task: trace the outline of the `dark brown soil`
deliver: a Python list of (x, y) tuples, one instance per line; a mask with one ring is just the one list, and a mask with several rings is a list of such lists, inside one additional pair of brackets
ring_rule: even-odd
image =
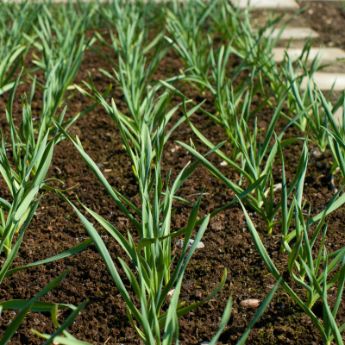
[[(183, 318), (180, 323), (182, 344), (190, 345), (209, 340), (216, 331), (228, 297), (233, 296), (234, 304), (231, 319), (221, 339), (221, 344), (234, 344), (245, 329), (253, 314), (252, 310), (243, 309), (238, 302), (247, 298), (264, 298), (274, 283), (255, 249), (245, 223), (242, 210), (236, 206), (221, 213), (212, 220), (203, 239), (205, 247), (196, 253), (186, 273), (181, 299), (188, 302), (202, 299), (216, 286), (225, 268), (229, 271), (225, 288), (216, 298)], [(16, 298), (30, 298), (54, 277), (66, 269), (70, 271), (67, 277), (58, 288), (47, 295), (46, 300), (57, 302), (78, 304), (86, 299), (90, 302), (69, 330), (78, 338), (96, 344), (139, 344), (137, 336), (128, 323), (124, 304), (95, 248), (91, 247), (80, 255), (44, 266), (20, 272), (5, 280), (0, 289), (1, 300)], [(69, 206), (53, 193), (47, 192), (42, 198), (40, 207), (22, 245), (16, 265), (28, 263), (51, 256), (82, 241), (88, 236)], [(138, 193), (130, 162), (122, 146), (117, 130), (102, 108), (97, 108), (78, 121), (71, 132), (78, 135), (87, 151), (105, 173), (110, 183), (135, 201)], [(128, 221), (115, 206), (69, 142), (65, 141), (57, 147), (50, 175), (61, 180), (61, 188), (69, 189), (68, 194), (73, 200), (77, 195), (82, 202), (104, 216), (125, 233), (128, 229)], [(281, 290), (275, 297), (268, 310), (252, 332), (247, 344), (322, 344), (320, 336), (308, 318)], [(189, 180), (183, 188), (183, 196), (191, 200), (200, 192), (206, 193), (203, 199), (202, 212), (206, 213), (230, 200), (232, 193), (200, 167), (193, 179)], [(311, 158), (306, 183), (306, 198), (315, 213), (322, 209), (333, 194), (326, 181), (329, 167), (327, 155), (318, 159)], [(78, 81), (87, 79), (90, 72), (97, 89), (105, 89), (110, 82), (98, 70), (98, 66), (109, 70), (114, 61), (111, 50), (97, 48), (88, 52), (78, 77)], [(176, 139), (187, 142), (193, 136), (189, 127), (185, 125), (178, 129), (166, 148), (165, 159), (165, 170), (172, 169), (175, 174), (192, 158), (174, 143)], [(10, 344), (39, 344), (43, 342), (31, 333), (32, 328), (45, 332), (52, 332), (52, 326), (48, 316), (32, 313), (27, 318)], [(345, 246), (343, 231), (345, 224), (344, 207), (329, 217), (328, 249), (333, 250)], [(283, 272), (287, 259), (279, 252), (280, 236), (277, 228), (271, 237), (266, 234), (263, 222), (253, 215), (254, 220), (270, 253)], [(197, 114), (193, 120), (215, 143), (224, 138), (223, 130), (203, 115)], [(154, 78), (163, 78), (177, 73), (182, 64), (171, 51), (164, 59)], [(90, 100), (78, 94), (70, 94), (69, 113), (73, 115), (90, 104)], [(301, 146), (295, 145), (286, 152), (289, 179), (293, 176)], [(190, 209), (186, 206), (177, 205), (172, 226), (177, 229), (185, 224)], [(264, 130), (272, 113), (272, 109), (265, 109), (259, 119), (259, 127)], [(120, 252), (118, 246), (104, 234), (103, 238), (114, 257)], [(0, 318), (0, 334), (14, 315), (5, 312)], [(125, 110), (120, 90), (116, 86), (112, 94), (121, 110)], [(190, 97), (200, 101), (200, 96), (196, 89), (184, 86), (184, 91)], [(227, 168), (221, 168), (230, 177), (235, 175)], [(340, 314), (340, 319), (344, 320), (344, 307)]]
[(307, 1), (302, 3), (305, 9), (304, 16), (307, 19), (309, 26), (318, 32), (323, 43), (328, 46), (345, 48), (345, 37), (344, 33), (345, 23), (345, 5), (344, 1)]

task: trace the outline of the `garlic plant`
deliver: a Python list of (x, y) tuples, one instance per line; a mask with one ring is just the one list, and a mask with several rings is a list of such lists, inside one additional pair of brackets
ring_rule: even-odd
[(42, 5), (33, 5), (27, 3), (23, 4), (1, 4), (0, 9), (0, 92), (0, 96), (13, 88), (15, 84), (16, 74), (20, 71), (24, 56), (25, 56), (30, 46), (28, 38), (30, 36), (32, 40), (34, 35), (33, 28), (37, 20), (37, 15)]
[[(248, 228), (251, 234), (257, 250), (269, 271), (277, 281), (281, 281), (281, 286), (290, 297), (311, 319), (320, 332), (325, 344), (330, 344), (334, 341), (338, 345), (343, 344), (342, 335), (345, 329), (345, 324), (337, 324), (336, 317), (343, 297), (345, 278), (345, 247), (330, 253), (327, 251), (326, 239), (328, 227), (326, 220), (327, 216), (344, 205), (345, 201), (345, 194), (337, 194), (327, 205), (324, 210), (313, 216), (305, 210), (303, 196), (304, 183), (308, 164), (308, 155), (307, 146), (304, 145), (300, 167), (296, 179), (292, 201), (287, 197), (289, 193), (286, 180), (284, 158), (280, 147), (282, 162), (282, 193), (281, 202), (282, 222), (280, 227), (282, 235), (282, 247), (288, 258), (287, 276), (280, 272), (266, 249), (254, 224), (246, 209), (242, 204)], [(322, 316), (318, 317), (315, 313), (313, 308), (318, 301), (321, 305), (323, 310)], [(329, 296), (334, 288), (336, 292), (336, 300), (332, 306), (329, 301)], [(299, 292), (297, 288), (292, 287), (289, 279), (293, 280), (304, 292)]]
[[(145, 33), (140, 30), (140, 21), (136, 15), (125, 15), (116, 18), (117, 37), (113, 37), (114, 50), (119, 56), (119, 61), (115, 76), (121, 88), (128, 108), (126, 112), (119, 109), (114, 98), (110, 102), (96, 90), (92, 90), (93, 95), (99, 102), (117, 126), (125, 149), (131, 161), (140, 199), (139, 204), (134, 203), (110, 184), (96, 164), (85, 151), (78, 139), (72, 141), (78, 151), (121, 211), (127, 216), (136, 232), (127, 231), (124, 235), (112, 224), (89, 208), (84, 207), (85, 211), (120, 245), (126, 257), (119, 257), (113, 260), (104, 242), (92, 223), (87, 219), (77, 207), (71, 204), (91, 237), (105, 262), (109, 272), (122, 297), (126, 303), (129, 319), (144, 344), (169, 344), (178, 343), (179, 330), (178, 318), (213, 297), (225, 283), (226, 271), (220, 284), (204, 301), (186, 305), (179, 301), (180, 292), (186, 268), (202, 237), (207, 228), (210, 216), (202, 217), (200, 227), (196, 231), (199, 211), (200, 200), (193, 205), (187, 225), (181, 229), (173, 229), (171, 224), (174, 211), (174, 202), (182, 185), (195, 169), (196, 165), (190, 164), (184, 167), (174, 180), (169, 176), (164, 177), (162, 166), (164, 146), (173, 132), (185, 119), (180, 119), (168, 130), (168, 126), (180, 106), (170, 106), (171, 93), (163, 88), (160, 83), (154, 83), (150, 76), (161, 56), (159, 52), (147, 64), (145, 54), (152, 45), (146, 46)], [(176, 258), (173, 253), (175, 238), (183, 236), (183, 244), (180, 256)], [(191, 246), (189, 242), (195, 229), (196, 233)], [(190, 116), (197, 108), (193, 108), (189, 112)], [(122, 268), (124, 277), (120, 273), (118, 266)], [(125, 278), (130, 283), (125, 285)]]

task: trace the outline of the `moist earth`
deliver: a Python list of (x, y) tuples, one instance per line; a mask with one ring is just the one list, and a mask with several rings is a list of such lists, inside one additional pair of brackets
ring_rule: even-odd
[[(254, 246), (240, 207), (235, 205), (212, 219), (203, 239), (206, 248), (198, 250), (191, 261), (185, 276), (181, 298), (185, 302), (199, 301), (206, 297), (219, 282), (226, 268), (228, 272), (227, 281), (224, 288), (215, 298), (182, 318), (180, 322), (180, 338), (182, 344), (191, 345), (210, 340), (218, 328), (221, 316), (229, 296), (233, 298), (232, 316), (219, 342), (223, 344), (235, 344), (249, 322), (255, 311), (239, 306), (241, 301), (248, 298), (263, 299), (275, 283), (273, 278), (267, 271)], [(101, 258), (93, 246), (78, 255), (43, 266), (22, 271), (5, 280), (0, 289), (1, 300), (17, 298), (30, 298), (52, 279), (65, 270), (69, 271), (65, 280), (43, 299), (48, 301), (77, 304), (89, 300), (87, 306), (69, 329), (74, 336), (94, 344), (139, 344), (138, 338), (127, 320), (124, 302), (109, 276)], [(52, 256), (86, 239), (88, 235), (68, 204), (52, 192), (48, 191), (42, 196), (40, 206), (31, 225), (26, 234), (17, 259), (14, 264), (19, 265)], [(97, 106), (81, 118), (71, 130), (72, 135), (78, 135), (86, 150), (97, 163), (111, 184), (135, 202), (139, 199), (137, 189), (130, 162), (124, 149), (117, 129), (103, 109)], [(58, 145), (50, 172), (53, 183), (61, 188), (73, 201), (78, 202), (77, 197), (86, 205), (105, 217), (124, 233), (131, 230), (129, 222), (114, 204), (85, 164), (71, 143), (67, 140)], [(264, 344), (322, 344), (321, 338), (309, 319), (288, 297), (283, 291), (279, 291), (261, 320), (255, 325), (247, 343), (255, 345)], [(195, 174), (181, 190), (181, 195), (192, 202), (203, 192), (201, 213), (205, 214), (231, 200), (234, 195), (200, 166)], [(320, 157), (310, 159), (305, 188), (305, 198), (315, 214), (322, 209), (334, 194), (327, 181), (330, 167), (330, 156), (325, 154)], [(96, 46), (87, 52), (76, 82), (91, 78), (97, 89), (104, 90), (113, 82), (100, 72), (99, 68), (110, 69), (116, 62), (110, 49)], [(164, 166), (165, 173), (171, 170), (174, 177), (192, 157), (176, 144), (176, 140), (188, 142), (191, 138), (201, 152), (205, 152), (187, 124), (183, 124), (176, 131), (166, 147)], [(32, 334), (31, 329), (48, 333), (54, 331), (49, 316), (31, 312), (27, 317), (10, 344), (41, 344), (42, 340)], [(282, 272), (287, 264), (285, 255), (281, 253), (279, 229), (274, 229), (272, 236), (267, 235), (264, 223), (252, 213), (251, 215), (269, 252)], [(345, 221), (343, 207), (329, 217), (327, 245), (329, 251), (343, 247), (345, 243), (343, 232)], [(193, 117), (194, 124), (214, 142), (225, 140), (224, 131), (203, 114), (199, 113)], [(183, 64), (171, 50), (159, 65), (153, 78), (161, 79), (178, 74)], [(92, 105), (92, 100), (72, 91), (68, 98), (68, 111), (71, 116)], [(294, 176), (302, 145), (296, 144), (285, 150), (288, 180)], [(186, 224), (191, 207), (187, 205), (176, 204), (172, 227), (176, 230)], [(265, 131), (273, 110), (265, 107), (258, 115), (259, 134)], [(180, 86), (188, 97), (196, 101), (205, 98), (194, 86), (184, 84)], [(127, 111), (119, 86), (114, 84), (111, 93), (120, 110)], [(100, 232), (114, 258), (123, 252), (106, 233)], [(5, 312), (0, 317), (0, 336), (13, 317), (13, 313)], [(211, 158), (229, 178), (237, 178), (230, 168), (222, 166), (217, 158)], [(4, 123), (4, 98), (1, 102), (1, 123)], [(212, 99), (208, 99), (206, 106), (212, 110)], [(344, 321), (344, 307), (338, 318)], [(292, 130), (287, 135), (299, 135), (298, 131)], [(280, 171), (278, 165), (275, 170), (278, 180)], [(174, 120), (184, 114), (177, 112)], [(172, 103), (180, 102), (177, 97)]]
[(331, 47), (336, 47), (345, 48), (345, 37), (344, 33), (345, 23), (345, 1), (304, 1), (302, 7), (305, 9), (304, 16), (307, 20), (308, 25), (316, 31), (317, 31), (324, 44)]

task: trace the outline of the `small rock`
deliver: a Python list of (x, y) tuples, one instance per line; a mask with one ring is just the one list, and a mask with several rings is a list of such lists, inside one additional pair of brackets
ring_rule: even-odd
[(258, 308), (260, 304), (260, 300), (258, 299), (247, 299), (242, 301), (241, 300), (240, 304), (243, 308), (254, 309)]
[(203, 294), (201, 290), (197, 290), (195, 294), (196, 297), (201, 299)]
[(171, 289), (167, 294), (167, 299), (170, 304), (173, 295), (175, 291), (175, 289)]
[(173, 153), (177, 151), (181, 148), (179, 145), (175, 145), (171, 150), (172, 154)]
[(273, 191), (276, 192), (282, 189), (282, 183), (277, 183), (279, 184), (275, 184), (273, 187)]
[(220, 163), (220, 167), (221, 165), (223, 167), (228, 165), (229, 164), (225, 161), (223, 161)]
[[(183, 248), (184, 242), (185, 241), (181, 239), (176, 242), (176, 246), (180, 248)], [(197, 246), (196, 248), (199, 249), (201, 249), (205, 247), (204, 243), (200, 241)], [(193, 245), (194, 241), (195, 240), (191, 239), (188, 242), (188, 248), (189, 248)]]
[(321, 151), (317, 149), (313, 149), (311, 153), (314, 158), (319, 159), (322, 155)]

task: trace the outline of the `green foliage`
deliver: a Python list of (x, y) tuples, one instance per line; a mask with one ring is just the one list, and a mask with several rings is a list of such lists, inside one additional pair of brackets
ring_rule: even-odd
[[(343, 93), (333, 105), (312, 81), (312, 74), (321, 67), (317, 58), (309, 65), (310, 41), (306, 44), (298, 61), (291, 61), (287, 55), (281, 65), (275, 64), (271, 51), (277, 40), (269, 36), (281, 18), (270, 19), (263, 28), (253, 29), (249, 11), (238, 11), (226, 0), (180, 2), (176, 0), (164, 5), (143, 1), (115, 0), (107, 4), (68, 4), (64, 6), (49, 4), (21, 4), (0, 6), (0, 94), (8, 97), (5, 115), (6, 127), (1, 134), (0, 174), (4, 188), (0, 198), (0, 282), (19, 271), (60, 260), (79, 253), (91, 245), (95, 245), (127, 307), (128, 319), (144, 344), (179, 344), (179, 318), (212, 299), (226, 283), (227, 269), (218, 285), (204, 300), (187, 304), (180, 297), (188, 264), (200, 244), (212, 216), (237, 203), (241, 205), (255, 246), (276, 284), (260, 305), (237, 344), (244, 344), (255, 324), (267, 309), (276, 292), (281, 288), (310, 318), (322, 336), (325, 344), (343, 344), (344, 325), (339, 319), (345, 280), (345, 256), (344, 247), (332, 252), (327, 251), (328, 215), (344, 207), (343, 185), (345, 174), (345, 99)], [(56, 145), (67, 136), (107, 192), (116, 207), (130, 220), (126, 234), (88, 206), (70, 201), (60, 192), (79, 218), (90, 238), (51, 257), (19, 266), (13, 264), (44, 192), (50, 189), (48, 174)], [(123, 146), (131, 163), (139, 198), (130, 198), (111, 184), (77, 138), (70, 136), (67, 131), (87, 109), (67, 118), (66, 95), (76, 89), (102, 107), (118, 130)], [(43, 302), (39, 300), (59, 284), (66, 275), (62, 274), (52, 281), (31, 299), (1, 301), (0, 311), (15, 310), (17, 314), (3, 335), (0, 344), (8, 343), (29, 312), (49, 313), (55, 328), (54, 334), (32, 331), (47, 344), (86, 345), (66, 331), (87, 303), (76, 306)], [(178, 230), (172, 226), (177, 204), (183, 200), (181, 188), (189, 180), (201, 165), (233, 192), (234, 199), (201, 217), (201, 198), (191, 204), (187, 224)], [(332, 155), (331, 175), (342, 174), (339, 187), (323, 211), (316, 213), (306, 207), (304, 189), (308, 168), (310, 145)], [(112, 84), (103, 94), (91, 82), (73, 85), (86, 51), (96, 40), (114, 51), (113, 70), (100, 69)], [(195, 140), (209, 151), (204, 156), (192, 140), (177, 143), (195, 159), (179, 171), (165, 172), (163, 159), (166, 145), (182, 124), (188, 124)], [(281, 254), (287, 257), (287, 265), (281, 273), (269, 252), (247, 209), (259, 216), (266, 222), (268, 235), (278, 232), (281, 239)], [(157, 72), (165, 55), (176, 52), (184, 66), (167, 80), (157, 80)], [(223, 130), (225, 140), (215, 143), (198, 126), (194, 113), (206, 116)], [(295, 175), (289, 180), (285, 169), (286, 150), (296, 144), (302, 145)], [(209, 343), (215, 345), (230, 321), (232, 298), (227, 302), (218, 330)], [(32, 85), (29, 93), (21, 97), (22, 114), (18, 117), (16, 103), (22, 86), (28, 79)], [(114, 258), (100, 232), (105, 231), (121, 248)], [(182, 85), (197, 88), (198, 100), (190, 99), (184, 94)], [(33, 67), (25, 70), (24, 59), (31, 48)], [(116, 87), (122, 92), (121, 102), (108, 97)], [(57, 315), (60, 310), (69, 310), (70, 314), (61, 322)], [(262, 127), (260, 116), (263, 112), (272, 114)], [(317, 316), (314, 311), (315, 304), (322, 304), (322, 316)], [(42, 94), (41, 107), (35, 107), (38, 92)], [(99, 27), (93, 36), (85, 33), (95, 25)], [(109, 31), (110, 41), (104, 34), (103, 27)], [(182, 247), (176, 250), (177, 239)], [(220, 160), (222, 168), (213, 163)]]
[(23, 58), (26, 54), (30, 46), (27, 38), (33, 36), (33, 27), (37, 20), (37, 15), (42, 5), (31, 5), (27, 3), (6, 5), (1, 4), (0, 9), (0, 94), (1, 95), (12, 89), (15, 85), (16, 73), (20, 70), (23, 63)]

